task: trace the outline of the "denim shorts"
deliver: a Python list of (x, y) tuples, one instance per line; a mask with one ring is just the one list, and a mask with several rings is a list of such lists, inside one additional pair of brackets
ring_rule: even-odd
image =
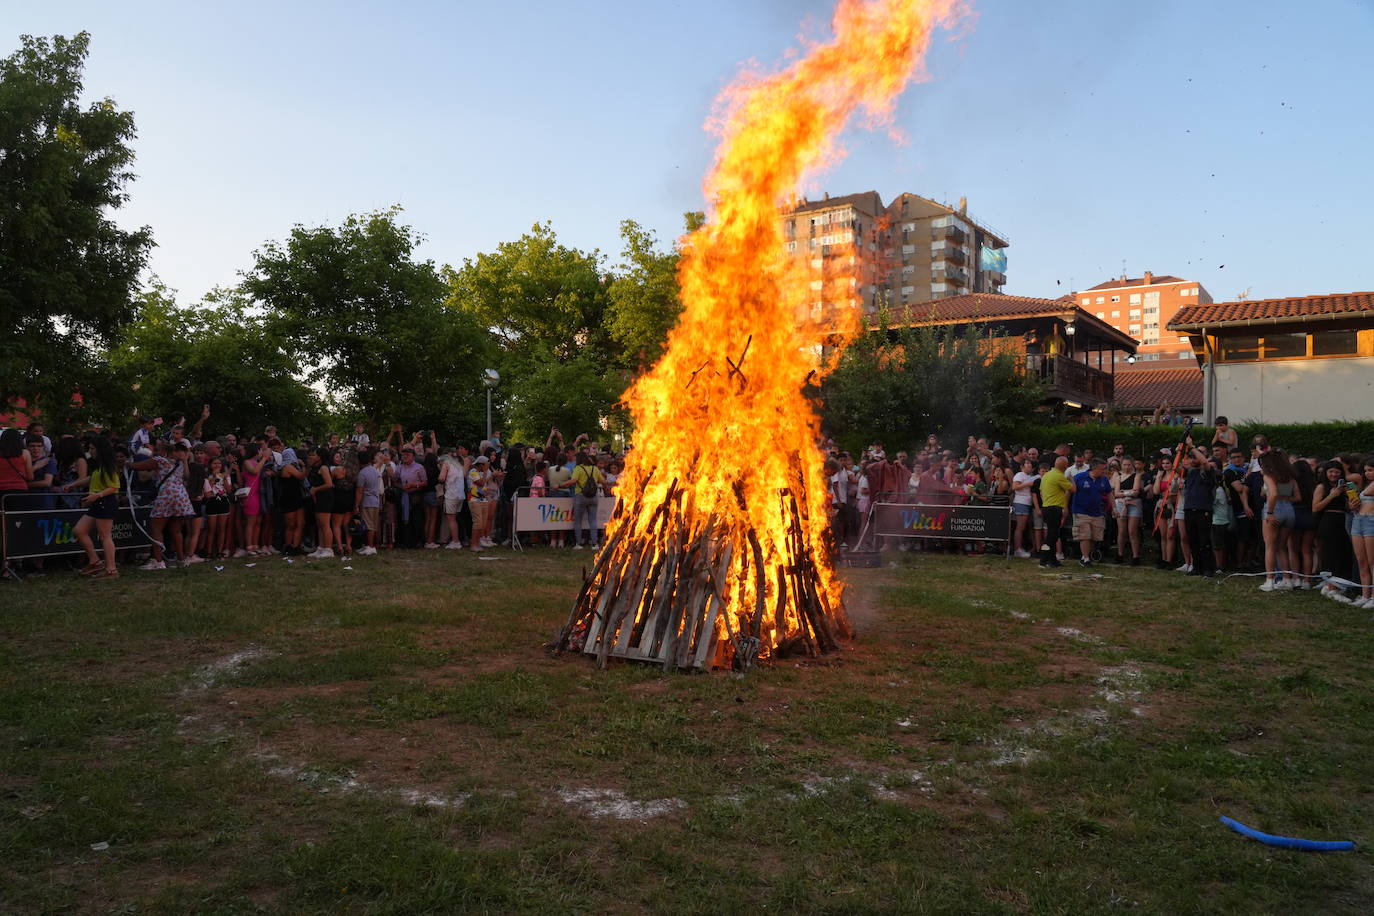
[(1120, 515), (1125, 518), (1143, 518), (1142, 506), (1139, 500), (1128, 499), (1124, 501), (1123, 511)]
[[(1275, 503), (1273, 516), (1277, 524), (1281, 527), (1291, 528), (1295, 526), (1296, 515), (1293, 504), (1286, 500), (1280, 500)], [(1269, 517), (1270, 513), (1267, 504), (1263, 512), (1266, 521)]]
[(1352, 517), (1352, 521), (1351, 536), (1358, 537), (1374, 538), (1374, 514), (1357, 514)]
[(1029, 503), (1013, 503), (1012, 506), (1014, 516), (1031, 516), (1033, 505)]

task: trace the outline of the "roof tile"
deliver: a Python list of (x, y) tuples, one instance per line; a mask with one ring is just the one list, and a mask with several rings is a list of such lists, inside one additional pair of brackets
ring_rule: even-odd
[(1331, 316), (1374, 312), (1374, 292), (1351, 292), (1351, 293), (1258, 300), (1248, 300), (1192, 305), (1181, 308), (1167, 326), (1171, 329), (1187, 329), (1263, 320)]
[(1203, 400), (1203, 375), (1198, 367), (1163, 369), (1140, 369), (1115, 373), (1115, 403), (1120, 408), (1153, 410), (1157, 407), (1165, 405), (1187, 409), (1201, 409)]

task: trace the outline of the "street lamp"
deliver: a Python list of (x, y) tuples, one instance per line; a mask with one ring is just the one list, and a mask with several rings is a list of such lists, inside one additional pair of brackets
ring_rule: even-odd
[(1135, 354), (1129, 354), (1126, 358), (1126, 362), (1133, 365), (1136, 361), (1137, 358)]
[(496, 388), (500, 381), (499, 373), (494, 369), (485, 369), (483, 375), (483, 383), (486, 388), (486, 438), (490, 441), (492, 433), (492, 391)]

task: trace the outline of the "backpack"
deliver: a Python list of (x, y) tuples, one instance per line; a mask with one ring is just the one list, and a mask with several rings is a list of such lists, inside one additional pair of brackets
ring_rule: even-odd
[(587, 465), (587, 477), (580, 489), (580, 494), (587, 498), (595, 498), (598, 494), (598, 488), (596, 478), (597, 471), (595, 466)]

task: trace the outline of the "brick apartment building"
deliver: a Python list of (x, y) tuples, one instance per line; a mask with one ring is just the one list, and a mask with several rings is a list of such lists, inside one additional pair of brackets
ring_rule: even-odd
[[(814, 201), (803, 200), (780, 216), (787, 250), (809, 271), (813, 295), (809, 304), (811, 317), (821, 317), (826, 309), (842, 306), (860, 307), (873, 314), (882, 306), (896, 307), (972, 293), (1000, 293), (1006, 281), (1006, 237), (970, 215), (962, 198), (957, 208), (904, 192), (885, 205), (876, 190)], [(842, 284), (829, 282), (842, 276)]]
[(1141, 278), (1122, 277), (1073, 294), (1080, 307), (1136, 339), (1139, 345), (1134, 365), (1122, 364), (1119, 369), (1193, 368), (1197, 365), (1188, 337), (1170, 331), (1167, 326), (1179, 309), (1188, 306), (1213, 303), (1212, 297), (1199, 283), (1168, 275), (1157, 276), (1146, 270)]

